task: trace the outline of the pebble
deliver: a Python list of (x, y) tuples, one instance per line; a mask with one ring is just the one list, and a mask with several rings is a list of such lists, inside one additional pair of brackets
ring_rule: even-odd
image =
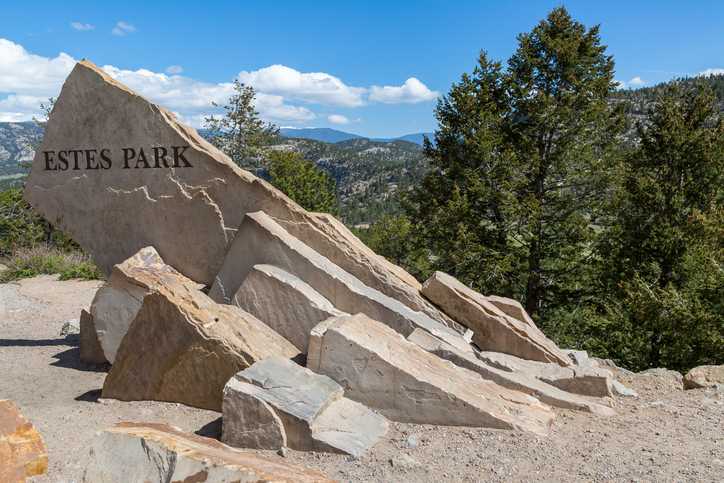
[(399, 467), (403, 468), (405, 467), (418, 466), (420, 463), (409, 455), (405, 453), (400, 453), (392, 456), (391, 461), (392, 466), (397, 468)]

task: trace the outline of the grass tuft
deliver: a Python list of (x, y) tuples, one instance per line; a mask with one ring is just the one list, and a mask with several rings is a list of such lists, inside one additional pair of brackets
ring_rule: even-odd
[(8, 268), (0, 273), (0, 283), (47, 274), (60, 274), (60, 280), (66, 280), (73, 278), (79, 278), (91, 280), (106, 278), (96, 267), (88, 254), (81, 252), (66, 252), (44, 245), (31, 248), (19, 248), (1, 262)]

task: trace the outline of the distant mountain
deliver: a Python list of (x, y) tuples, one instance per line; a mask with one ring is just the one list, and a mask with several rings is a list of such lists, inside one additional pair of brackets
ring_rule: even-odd
[(311, 139), (330, 143), (334, 143), (351, 139), (361, 138), (362, 136), (351, 134), (328, 128), (305, 128), (301, 129), (291, 128), (280, 128), (280, 135), (286, 137), (290, 138)]
[[(335, 143), (352, 139), (369, 139), (361, 136), (340, 131), (328, 128), (306, 128), (302, 129), (288, 128), (280, 128), (280, 135), (286, 137), (290, 138), (311, 139), (331, 143)], [(423, 144), (423, 135), (427, 135), (430, 139), (435, 135), (432, 133), (415, 133), (396, 138), (387, 138), (389, 139), (375, 138), (371, 139), (372, 141), (385, 142), (390, 142), (398, 140), (402, 140), (412, 142), (422, 146)]]

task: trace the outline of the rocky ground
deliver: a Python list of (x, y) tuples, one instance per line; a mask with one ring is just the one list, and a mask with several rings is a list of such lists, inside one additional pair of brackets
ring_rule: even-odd
[[(520, 433), (472, 428), (441, 427), (391, 423), (391, 430), (368, 454), (360, 458), (338, 455), (286, 451), (287, 460), (319, 470), (336, 481), (413, 482), (443, 481), (448, 482), (499, 481), (504, 482), (555, 481), (724, 481), (724, 389), (700, 389), (683, 391), (676, 379), (668, 375), (638, 374), (633, 377), (615, 369), (615, 379), (637, 392), (637, 397), (615, 397), (613, 404), (619, 415), (605, 418), (560, 409), (549, 438)], [(123, 421), (168, 423), (202, 435), (219, 438), (222, 421), (218, 413), (168, 403), (150, 402), (123, 402), (98, 398), (108, 367), (81, 363), (77, 343), (57, 335), (65, 321), (79, 317), (81, 308), (88, 308), (99, 283), (86, 281), (60, 281), (54, 276), (44, 276), (0, 286), (0, 399), (11, 399), (37, 428), (48, 447), (49, 467), (47, 475), (30, 478), (30, 482), (81, 483), (91, 441), (96, 431)]]

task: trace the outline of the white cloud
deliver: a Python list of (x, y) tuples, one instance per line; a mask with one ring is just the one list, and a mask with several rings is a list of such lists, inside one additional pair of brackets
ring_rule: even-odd
[(362, 122), (361, 118), (359, 118), (355, 120), (351, 120), (349, 119), (345, 116), (336, 114), (333, 114), (328, 116), (328, 122), (332, 123), (333, 124), (343, 124), (358, 123)]
[(27, 121), (35, 117), (39, 119), (45, 119), (45, 114), (39, 107), (41, 103), (48, 104), (48, 99), (43, 97), (39, 97), (23, 95), (9, 95), (6, 99), (0, 100), (0, 122), (16, 122)]
[(135, 31), (135, 27), (122, 21), (121, 21), (117, 23), (117, 27), (112, 30), (112, 34), (122, 36), (126, 34), (124, 33), (132, 33)]
[(372, 86), (369, 100), (375, 102), (380, 102), (388, 104), (406, 103), (411, 104), (433, 100), (441, 94), (437, 91), (432, 91), (416, 78), (410, 77), (402, 87), (384, 86), (385, 87)]
[(303, 73), (282, 65), (275, 65), (251, 72), (243, 71), (239, 73), (239, 80), (244, 83), (253, 87), (256, 91), (283, 96), (284, 98), (331, 106), (348, 107), (358, 107), (366, 104), (363, 96), (367, 93), (367, 89), (363, 88), (347, 86), (338, 78), (325, 73)]
[(699, 73), (698, 76), (707, 77), (708, 77), (712, 75), (720, 75), (724, 74), (724, 69), (720, 68), (709, 68)]
[(73, 28), (79, 31), (90, 30), (94, 28), (95, 27), (89, 24), (83, 24), (79, 22), (72, 22), (71, 25)]
[(183, 72), (183, 68), (180, 66), (170, 66), (166, 68), (166, 72), (169, 74), (179, 74)]
[(61, 53), (55, 58), (43, 57), (29, 53), (20, 45), (5, 39), (0, 38), (0, 92), (12, 94), (40, 97), (44, 98), (57, 96), (64, 81), (73, 68), (77, 61), (65, 53)]
[(641, 86), (645, 85), (647, 82), (643, 80), (639, 77), (637, 76), (627, 82), (623, 81), (619, 81), (613, 80), (618, 83), (618, 89), (625, 89), (630, 87), (634, 87)]

